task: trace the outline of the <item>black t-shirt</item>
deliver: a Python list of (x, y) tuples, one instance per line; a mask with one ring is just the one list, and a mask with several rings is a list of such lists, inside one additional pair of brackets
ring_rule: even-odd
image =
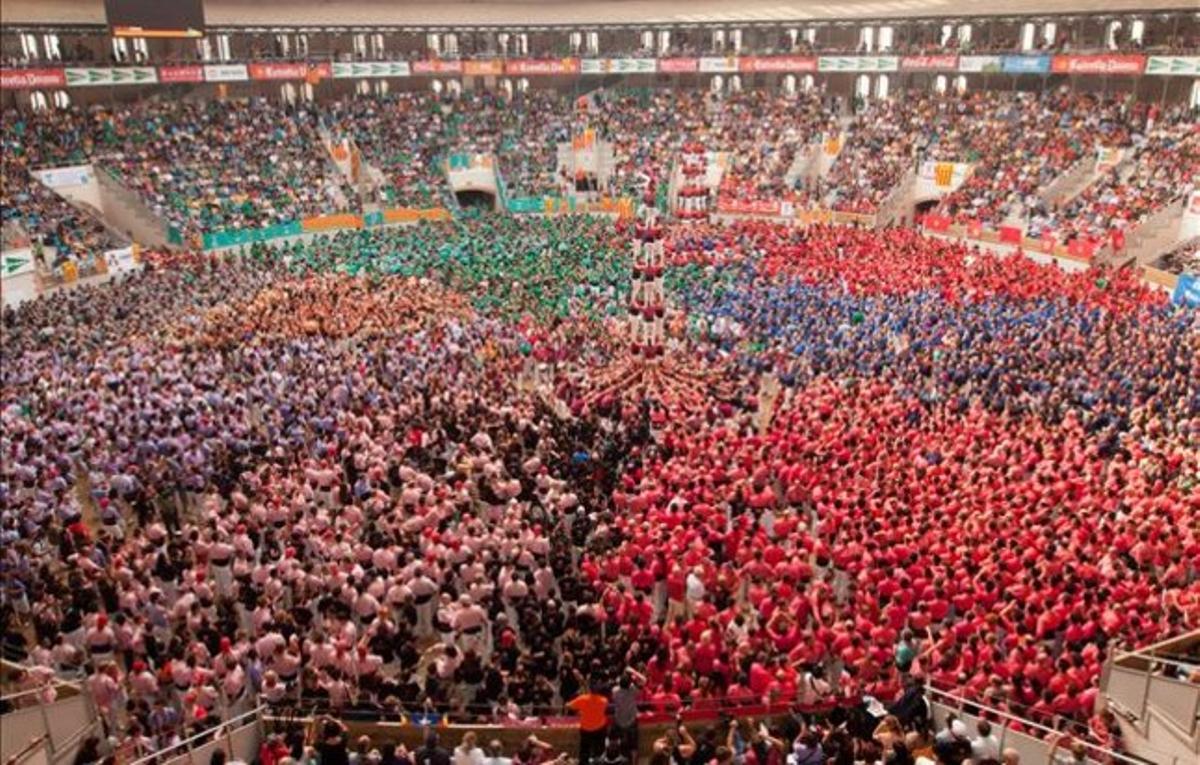
[[(423, 747), (416, 752), (414, 760), (414, 765), (450, 765), (451, 761), (451, 757), (449, 751), (443, 748), (435, 746), (436, 747)], [(323, 761), (321, 765), (326, 765)]]
[(321, 765), (349, 765), (348, 753), (343, 735), (333, 739), (326, 739), (317, 745), (317, 749), (320, 759)]

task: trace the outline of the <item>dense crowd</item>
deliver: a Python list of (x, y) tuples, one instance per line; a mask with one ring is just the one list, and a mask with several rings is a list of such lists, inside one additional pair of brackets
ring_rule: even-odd
[(1080, 194), (1057, 210), (1037, 210), (1033, 212), (1030, 231), (1051, 231), (1061, 239), (1086, 238), (1102, 242), (1109, 240), (1114, 230), (1126, 230), (1136, 226), (1157, 211), (1186, 197), (1200, 179), (1200, 128), (1194, 109), (1175, 109), (1148, 125), (1144, 134), (1136, 137), (1129, 161), (1118, 164), (1085, 188)]
[(74, 118), (59, 114), (31, 119), (12, 111), (5, 111), (0, 146), (4, 159), (0, 177), (0, 220), (19, 224), (27, 238), (55, 251), (60, 261), (83, 261), (103, 252), (128, 244), (128, 240), (86, 211), (69, 203), (57, 193), (32, 176), (30, 171), (87, 162), (88, 143)]
[[(1079, 237), (1104, 242), (1112, 230), (1132, 227), (1188, 192), (1197, 173), (1195, 111), (1178, 107), (1167, 110), (1122, 98), (1054, 91), (1041, 94), (990, 92), (941, 95), (911, 91), (864, 104), (844, 130), (838, 124), (840, 101), (817, 90), (788, 95), (749, 90), (721, 95), (696, 91), (648, 89), (592, 93), (580, 102), (545, 91), (517, 93), (510, 99), (486, 93), (448, 94), (406, 93), (284, 108), (259, 100), (202, 105), (149, 102), (121, 108), (46, 112), (5, 119), (6, 194), (12, 202), (4, 211), (54, 243), (75, 251), (110, 242), (102, 225), (26, 177), (27, 170), (89, 160), (116, 176), (184, 235), (225, 228), (252, 228), (329, 212), (354, 211), (364, 202), (396, 207), (453, 206), (445, 166), (450, 157), (496, 157), (506, 198), (559, 195), (576, 179), (558, 165), (558, 146), (587, 133), (613, 149), (613, 173), (599, 193), (633, 196), (653, 177), (667, 185), (686, 141), (723, 157), (718, 199), (731, 202), (782, 202), (871, 214), (924, 162), (962, 162), (973, 167), (962, 186), (939, 202), (937, 211), (960, 223), (1027, 225), (1029, 234), (1051, 233), (1061, 242)], [(1061, 175), (1095, 159), (1102, 150), (1126, 156), (1073, 197), (1049, 204), (1039, 196)], [(336, 145), (353, 145), (366, 166), (364, 182), (352, 184), (337, 170), (323, 146), (327, 137)], [(841, 149), (827, 174), (818, 174), (816, 158), (828, 143)]]
[(1065, 90), (1042, 93), (995, 94), (980, 102), (981, 113), (965, 125), (969, 134), (964, 151), (936, 150), (929, 159), (973, 164), (972, 172), (961, 186), (941, 201), (937, 210), (953, 217), (958, 223), (978, 222), (996, 229), (1017, 214), (1040, 206), (1039, 196), (1054, 180), (1077, 164), (1094, 159), (1100, 150), (1128, 147), (1132, 132), (1143, 130), (1149, 110), (1141, 104), (1130, 106), (1126, 101), (1114, 98), (1099, 98), (1086, 94), (1073, 94)]
[(260, 703), (395, 715), (522, 721), (576, 711), (596, 717), (587, 694), (623, 694), (622, 713), (741, 709), (772, 702), (852, 706), (867, 695), (892, 703), (915, 677), (1091, 739), (1100, 665), (1109, 647), (1142, 644), (1199, 626), (1197, 448), (1200, 435), (1197, 314), (1172, 308), (1125, 272), (1069, 274), (1016, 257), (998, 259), (905, 230), (797, 229), (762, 223), (669, 229), (671, 353), (727, 381), (699, 406), (598, 393), (592, 372), (622, 353), (627, 225), (575, 217), (479, 219), (331, 235), (222, 257), (181, 257), (106, 285), (59, 293), (6, 313), (0, 523), (6, 640), (23, 642), (33, 668), (24, 681), (48, 694), (54, 671), (79, 670), (109, 726), (148, 753)]

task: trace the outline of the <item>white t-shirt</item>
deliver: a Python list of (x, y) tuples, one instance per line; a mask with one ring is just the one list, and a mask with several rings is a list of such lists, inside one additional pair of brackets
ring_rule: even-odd
[(468, 749), (461, 745), (454, 749), (453, 756), (453, 765), (483, 765), (485, 759), (483, 750), (479, 747), (475, 747)]

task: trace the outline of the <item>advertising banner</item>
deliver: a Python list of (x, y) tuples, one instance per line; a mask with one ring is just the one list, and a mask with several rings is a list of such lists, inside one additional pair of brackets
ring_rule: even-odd
[(400, 61), (386, 62), (360, 62), (346, 63), (336, 62), (332, 64), (332, 78), (337, 79), (359, 79), (401, 77), (408, 77), (412, 73), (408, 62)]
[(781, 202), (774, 200), (753, 200), (719, 199), (717, 205), (717, 213), (732, 215), (779, 216), (781, 212)]
[(245, 64), (215, 64), (215, 65), (204, 65), (204, 77), (206, 82), (227, 82), (246, 81), (250, 78)]
[(941, 233), (948, 231), (951, 224), (951, 219), (949, 216), (935, 213), (930, 213), (925, 215), (922, 221), (923, 227), (928, 230)]
[(462, 61), (455, 59), (436, 59), (432, 60), (417, 61), (412, 63), (411, 70), (413, 74), (457, 75), (462, 73)]
[(818, 59), (818, 69), (822, 72), (897, 72), (899, 61), (898, 57), (892, 56), (823, 56)]
[(301, 234), (303, 230), (301, 223), (296, 221), (291, 221), (261, 228), (249, 229), (233, 229), (204, 233), (202, 239), (202, 248), (207, 250), (247, 244)]
[(86, 68), (67, 68), (65, 72), (67, 85), (73, 87), (106, 86), (125, 84), (152, 84), (158, 81), (156, 70), (152, 67), (138, 67), (98, 68), (88, 67)]
[(1200, 307), (1200, 276), (1192, 274), (1181, 274), (1178, 278), (1172, 297), (1173, 303), (1196, 307)]
[(979, 55), (977, 56), (960, 56), (958, 63), (958, 71), (965, 73), (988, 73), (1001, 72), (1003, 69), (1003, 60), (1001, 56), (997, 55)]
[(1023, 232), (1021, 228), (1014, 226), (1001, 226), (999, 229), (999, 238), (1002, 243), (1020, 244), (1023, 238)]
[(495, 76), (503, 74), (504, 70), (503, 61), (496, 59), (489, 60), (467, 60), (463, 61), (463, 74), (473, 76)]
[(809, 56), (746, 56), (738, 58), (738, 65), (741, 72), (816, 72), (818, 65), (817, 57)]
[(517, 197), (509, 199), (508, 204), (509, 211), (513, 213), (535, 213), (542, 212), (544, 208), (543, 197)]
[[(28, 247), (4, 251), (0, 259), (0, 279), (10, 279), (35, 270), (34, 260), (32, 250)], [(46, 260), (50, 260), (49, 255)]]
[(65, 71), (60, 68), (14, 69), (3, 68), (0, 72), (0, 89), (7, 90), (49, 88), (62, 87), (66, 85)]
[(343, 213), (311, 217), (303, 219), (301, 223), (302, 230), (306, 232), (336, 230), (354, 228), (362, 228), (364, 224), (363, 217), (350, 213)]
[(1044, 74), (1050, 71), (1051, 58), (1047, 55), (1034, 55), (1030, 56), (1014, 55), (1007, 55), (1002, 57), (1002, 71), (1011, 74)]
[(1068, 244), (1067, 250), (1069, 255), (1078, 259), (1087, 260), (1091, 261), (1095, 254), (1097, 247), (1096, 243), (1085, 239), (1075, 239)]
[(309, 64), (301, 62), (291, 63), (275, 63), (255, 62), (248, 65), (248, 72), (251, 79), (256, 80), (296, 80), (307, 79), (313, 76), (320, 78), (332, 77), (332, 68), (328, 62)]
[(1053, 73), (1078, 74), (1131, 75), (1141, 74), (1146, 65), (1146, 56), (1127, 54), (1125, 55), (1057, 55), (1053, 57), (1052, 68)]
[(904, 56), (900, 61), (900, 71), (953, 71), (957, 69), (959, 63), (957, 55), (950, 54), (946, 55), (932, 55)]
[(618, 59), (582, 59), (581, 64), (581, 73), (590, 75), (656, 73), (657, 69), (657, 60), (649, 58), (620, 58)]
[(704, 57), (699, 60), (699, 71), (706, 73), (729, 73), (738, 71), (738, 61), (737, 57), (731, 56), (725, 57)]
[(78, 186), (85, 185), (91, 181), (92, 177), (91, 165), (83, 165), (69, 166), (35, 171), (31, 173), (36, 177), (46, 186), (53, 189), (71, 186)]
[(518, 59), (506, 61), (504, 70), (506, 74), (522, 76), (533, 76), (575, 74), (580, 73), (580, 60), (576, 58), (564, 58), (562, 59), (536, 60), (530, 59)]
[(796, 211), (795, 218), (800, 224), (807, 225), (828, 224), (832, 219), (832, 213), (828, 210), (821, 208), (815, 209), (800, 209)]
[(1200, 56), (1151, 56), (1147, 61), (1145, 73), (1149, 75), (1166, 76), (1200, 76)]
[(699, 59), (695, 58), (667, 58), (658, 60), (658, 71), (665, 73), (690, 73), (697, 72), (699, 67)]
[(189, 66), (162, 66), (158, 68), (158, 76), (159, 82), (168, 84), (175, 83), (199, 83), (204, 82), (204, 67), (200, 65), (191, 65)]
[(138, 263), (135, 258), (133, 246), (106, 251), (104, 254), (104, 262), (109, 273), (116, 274), (131, 271), (137, 269)]

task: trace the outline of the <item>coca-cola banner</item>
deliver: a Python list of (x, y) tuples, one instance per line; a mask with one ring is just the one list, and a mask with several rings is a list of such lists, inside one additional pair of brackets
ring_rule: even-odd
[(690, 73), (697, 72), (699, 67), (699, 58), (666, 58), (658, 60), (658, 71), (665, 73)]
[(255, 62), (248, 65), (248, 70), (251, 80), (295, 80), (306, 79), (312, 76), (323, 78), (328, 78), (332, 76), (332, 66), (326, 62), (316, 64), (296, 63), (273, 63)]
[(1102, 55), (1058, 55), (1053, 58), (1052, 69), (1053, 73), (1070, 74), (1136, 75), (1143, 72), (1146, 62), (1146, 56), (1134, 54)]
[(510, 75), (529, 76), (570, 74), (578, 74), (580, 70), (580, 60), (576, 58), (565, 58), (544, 60), (521, 59), (509, 60), (505, 62), (505, 72)]
[(20, 69), (6, 69), (0, 70), (0, 89), (8, 90), (31, 89), (50, 87), (63, 87), (66, 83), (65, 70), (60, 68)]
[(200, 65), (186, 66), (159, 66), (158, 71), (158, 79), (160, 83), (197, 83), (204, 82), (204, 67)]
[(959, 62), (958, 55), (949, 54), (945, 55), (929, 55), (903, 56), (900, 61), (900, 71), (952, 71), (957, 70)]
[(745, 56), (738, 59), (738, 69), (743, 72), (817, 72), (817, 58), (813, 56)]

